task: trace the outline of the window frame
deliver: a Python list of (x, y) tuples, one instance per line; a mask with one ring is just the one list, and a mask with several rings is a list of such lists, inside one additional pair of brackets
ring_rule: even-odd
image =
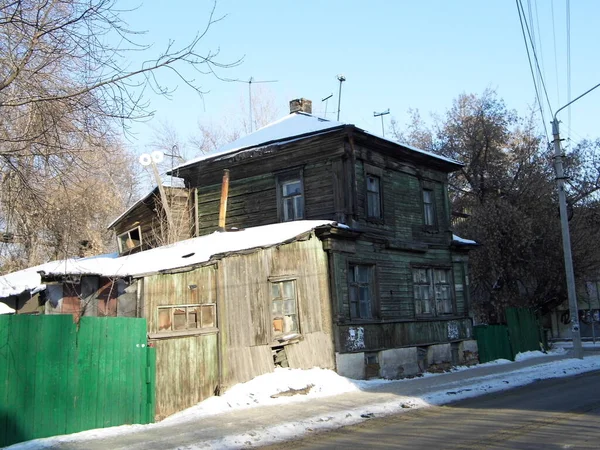
[[(117, 239), (119, 254), (123, 254), (130, 253), (138, 249), (142, 250), (141, 249), (143, 244), (143, 238), (141, 228), (138, 224), (138, 226), (132, 228), (124, 232), (117, 235)], [(131, 232), (137, 230), (139, 235), (139, 244), (131, 248), (123, 249), (123, 242), (125, 242), (129, 239), (131, 239)], [(123, 240), (121, 239), (123, 236), (127, 236), (127, 239)]]
[[(378, 319), (378, 300), (377, 293), (378, 291), (376, 282), (377, 278), (376, 264), (368, 261), (348, 261), (347, 266), (346, 279), (348, 292), (347, 296), (349, 312), (349, 317), (351, 321), (372, 321)], [(362, 317), (361, 309), (360, 288), (368, 287), (369, 300), (367, 309), (368, 315)], [(364, 267), (368, 269), (369, 278), (368, 282), (357, 281), (358, 267)], [(352, 290), (354, 290), (356, 301), (352, 300)], [(353, 303), (356, 303), (356, 314), (353, 310)], [(350, 278), (350, 273), (354, 274), (352, 280)]]
[[(413, 289), (414, 313), (416, 318), (449, 317), (456, 316), (457, 312), (456, 303), (456, 296), (453, 270), (451, 266), (441, 265), (437, 266), (413, 265), (411, 268), (411, 278)], [(429, 312), (423, 312), (424, 307), (419, 310), (416, 303), (423, 300), (416, 296), (418, 286), (423, 287), (428, 286), (428, 291)], [(425, 270), (427, 274), (427, 283), (417, 283), (415, 280), (415, 270)], [(447, 282), (443, 283), (436, 282), (436, 272), (444, 271)], [(437, 288), (446, 287), (445, 292), (449, 293), (450, 299), (445, 299), (438, 295), (442, 292)], [(450, 306), (450, 312), (440, 312), (440, 309), (444, 310), (447, 308), (440, 308), (440, 303), (448, 305), (448, 301)]]
[[(432, 186), (422, 186), (421, 193), (421, 198), (423, 219), (423, 223), (425, 227), (430, 229), (437, 228), (437, 217), (435, 197), (435, 191)], [(430, 205), (431, 223), (428, 223), (428, 219), (427, 206)], [(426, 203), (425, 198), (425, 193), (430, 193), (431, 201)]]
[[(218, 329), (217, 318), (217, 304), (213, 302), (211, 303), (177, 304), (178, 305), (160, 305), (156, 307), (156, 332), (151, 334), (153, 338), (174, 336), (183, 335), (201, 334), (209, 332), (213, 332)], [(186, 324), (185, 328), (177, 329), (174, 328), (174, 311), (177, 309), (182, 309), (186, 308)], [(170, 310), (170, 330), (160, 329), (160, 310)], [(200, 317), (198, 318), (196, 322), (199, 326), (193, 328), (189, 327), (188, 310), (192, 308), (198, 308)], [(202, 326), (203, 318), (203, 309), (206, 307), (212, 307), (212, 326)]]
[[(364, 196), (365, 194), (364, 209), (365, 217), (367, 221), (377, 223), (384, 223), (384, 189), (383, 185), (384, 177), (384, 172), (381, 168), (364, 163)], [(371, 216), (369, 209), (370, 202), (369, 199), (369, 192), (370, 194), (368, 179), (370, 177), (376, 178), (378, 181), (379, 193), (378, 191), (379, 211), (379, 216)]]
[[(287, 335), (294, 334), (302, 335), (302, 328), (300, 318), (300, 309), (299, 305), (297, 279), (286, 277), (284, 278), (268, 278), (269, 293), (270, 325), (271, 341), (275, 341)], [(278, 317), (278, 315), (286, 316), (284, 309), (285, 300), (293, 300), (294, 308), (294, 314), (296, 318), (296, 330), (294, 331), (286, 332), (283, 328), (281, 333), (276, 333), (274, 329), (274, 322)], [(283, 283), (292, 283), (294, 297), (291, 299), (285, 297), (285, 291), (283, 287)], [(282, 310), (281, 314), (275, 313), (273, 306), (274, 301), (282, 301)], [(281, 297), (273, 298), (273, 285), (280, 285), (279, 290)], [(283, 316), (281, 320), (285, 321)]]
[[(279, 222), (289, 222), (306, 219), (306, 200), (304, 184), (303, 169), (301, 168), (294, 168), (281, 172), (275, 173), (276, 183), (276, 193), (277, 209)], [(301, 217), (296, 216), (292, 219), (285, 220), (285, 208), (284, 203), (285, 199), (291, 196), (283, 196), (283, 189), (284, 185), (293, 182), (300, 182), (300, 194), (297, 195), (302, 199)]]

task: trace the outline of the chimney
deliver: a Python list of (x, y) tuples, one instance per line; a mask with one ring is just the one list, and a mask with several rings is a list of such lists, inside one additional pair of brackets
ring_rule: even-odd
[(290, 113), (301, 112), (312, 114), (312, 101), (307, 99), (301, 98), (295, 99), (290, 101)]

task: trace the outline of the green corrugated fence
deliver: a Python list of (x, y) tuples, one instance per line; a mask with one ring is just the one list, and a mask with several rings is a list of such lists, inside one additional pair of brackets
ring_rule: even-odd
[(146, 320), (137, 318), (114, 318), (82, 317), (78, 328), (71, 315), (49, 315), (43, 316), (14, 315), (0, 317), (0, 446), (37, 438), (70, 433), (96, 428), (127, 424), (152, 422), (154, 415), (154, 386), (155, 356), (154, 349), (147, 347)]
[(517, 353), (528, 351), (540, 350), (540, 343), (542, 340), (542, 331), (537, 317), (534, 312), (527, 308), (507, 308), (505, 312), (507, 321), (507, 325), (479, 325), (474, 327), (474, 332), (477, 342), (480, 362), (483, 363), (498, 359), (507, 359), (514, 360)]

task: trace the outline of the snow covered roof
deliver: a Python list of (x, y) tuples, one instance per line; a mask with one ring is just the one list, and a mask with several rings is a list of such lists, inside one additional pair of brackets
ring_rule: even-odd
[(112, 259), (90, 259), (68, 260), (52, 267), (46, 265), (43, 270), (45, 275), (50, 276), (73, 275), (96, 275), (110, 277), (116, 277), (137, 276), (204, 263), (209, 261), (214, 255), (276, 245), (293, 239), (318, 227), (327, 225), (336, 226), (336, 222), (321, 220), (310, 221), (297, 221), (273, 224), (236, 231), (218, 232), (178, 242), (170, 245)]
[[(153, 186), (153, 188), (134, 203), (115, 219), (107, 226), (107, 230), (111, 228), (124, 217), (136, 207), (141, 203), (142, 203), (153, 194), (157, 190), (158, 186)], [(185, 188), (184, 179), (177, 177), (173, 177), (162, 175), (161, 178), (163, 187), (181, 188)]]
[(452, 242), (459, 245), (479, 245), (476, 241), (462, 238), (454, 234), (452, 236)]
[(80, 261), (87, 261), (113, 259), (119, 256), (115, 253), (83, 258), (77, 258), (53, 261), (8, 274), (0, 277), (0, 298), (4, 298), (20, 294), (29, 291), (32, 295), (46, 288), (41, 280), (40, 271), (44, 272), (57, 270), (63, 267), (67, 268)]
[(0, 315), (8, 314), (12, 314), (15, 313), (15, 310), (4, 303), (2, 302), (0, 302)]
[[(281, 143), (290, 142), (297, 139), (331, 131), (349, 125), (344, 123), (321, 118), (304, 112), (294, 112), (258, 130), (221, 147), (215, 152), (197, 157), (174, 168), (174, 171), (205, 161), (232, 155), (245, 150), (266, 145), (277, 142)], [(359, 128), (355, 127), (359, 131), (368, 135), (376, 137), (425, 155), (454, 164), (462, 165), (460, 162), (423, 150), (375, 135)]]
[(344, 127), (344, 123), (334, 121), (322, 118), (301, 112), (296, 112), (290, 114), (228, 144), (221, 147), (215, 152), (200, 156), (184, 163), (173, 170), (175, 170), (195, 164), (199, 162), (219, 157), (233, 153), (239, 150), (265, 145), (269, 143), (283, 140), (287, 141), (303, 135), (327, 131), (337, 128)]

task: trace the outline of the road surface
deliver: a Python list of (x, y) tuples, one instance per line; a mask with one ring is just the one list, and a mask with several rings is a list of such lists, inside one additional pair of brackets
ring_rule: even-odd
[(311, 436), (300, 441), (290, 442), (273, 446), (279, 449), (329, 449), (333, 448), (358, 449), (493, 449), (600, 449), (600, 370), (574, 377), (545, 380), (523, 387), (458, 402), (440, 407), (425, 408), (379, 419), (374, 418), (358, 425), (344, 428), (331, 432)]

